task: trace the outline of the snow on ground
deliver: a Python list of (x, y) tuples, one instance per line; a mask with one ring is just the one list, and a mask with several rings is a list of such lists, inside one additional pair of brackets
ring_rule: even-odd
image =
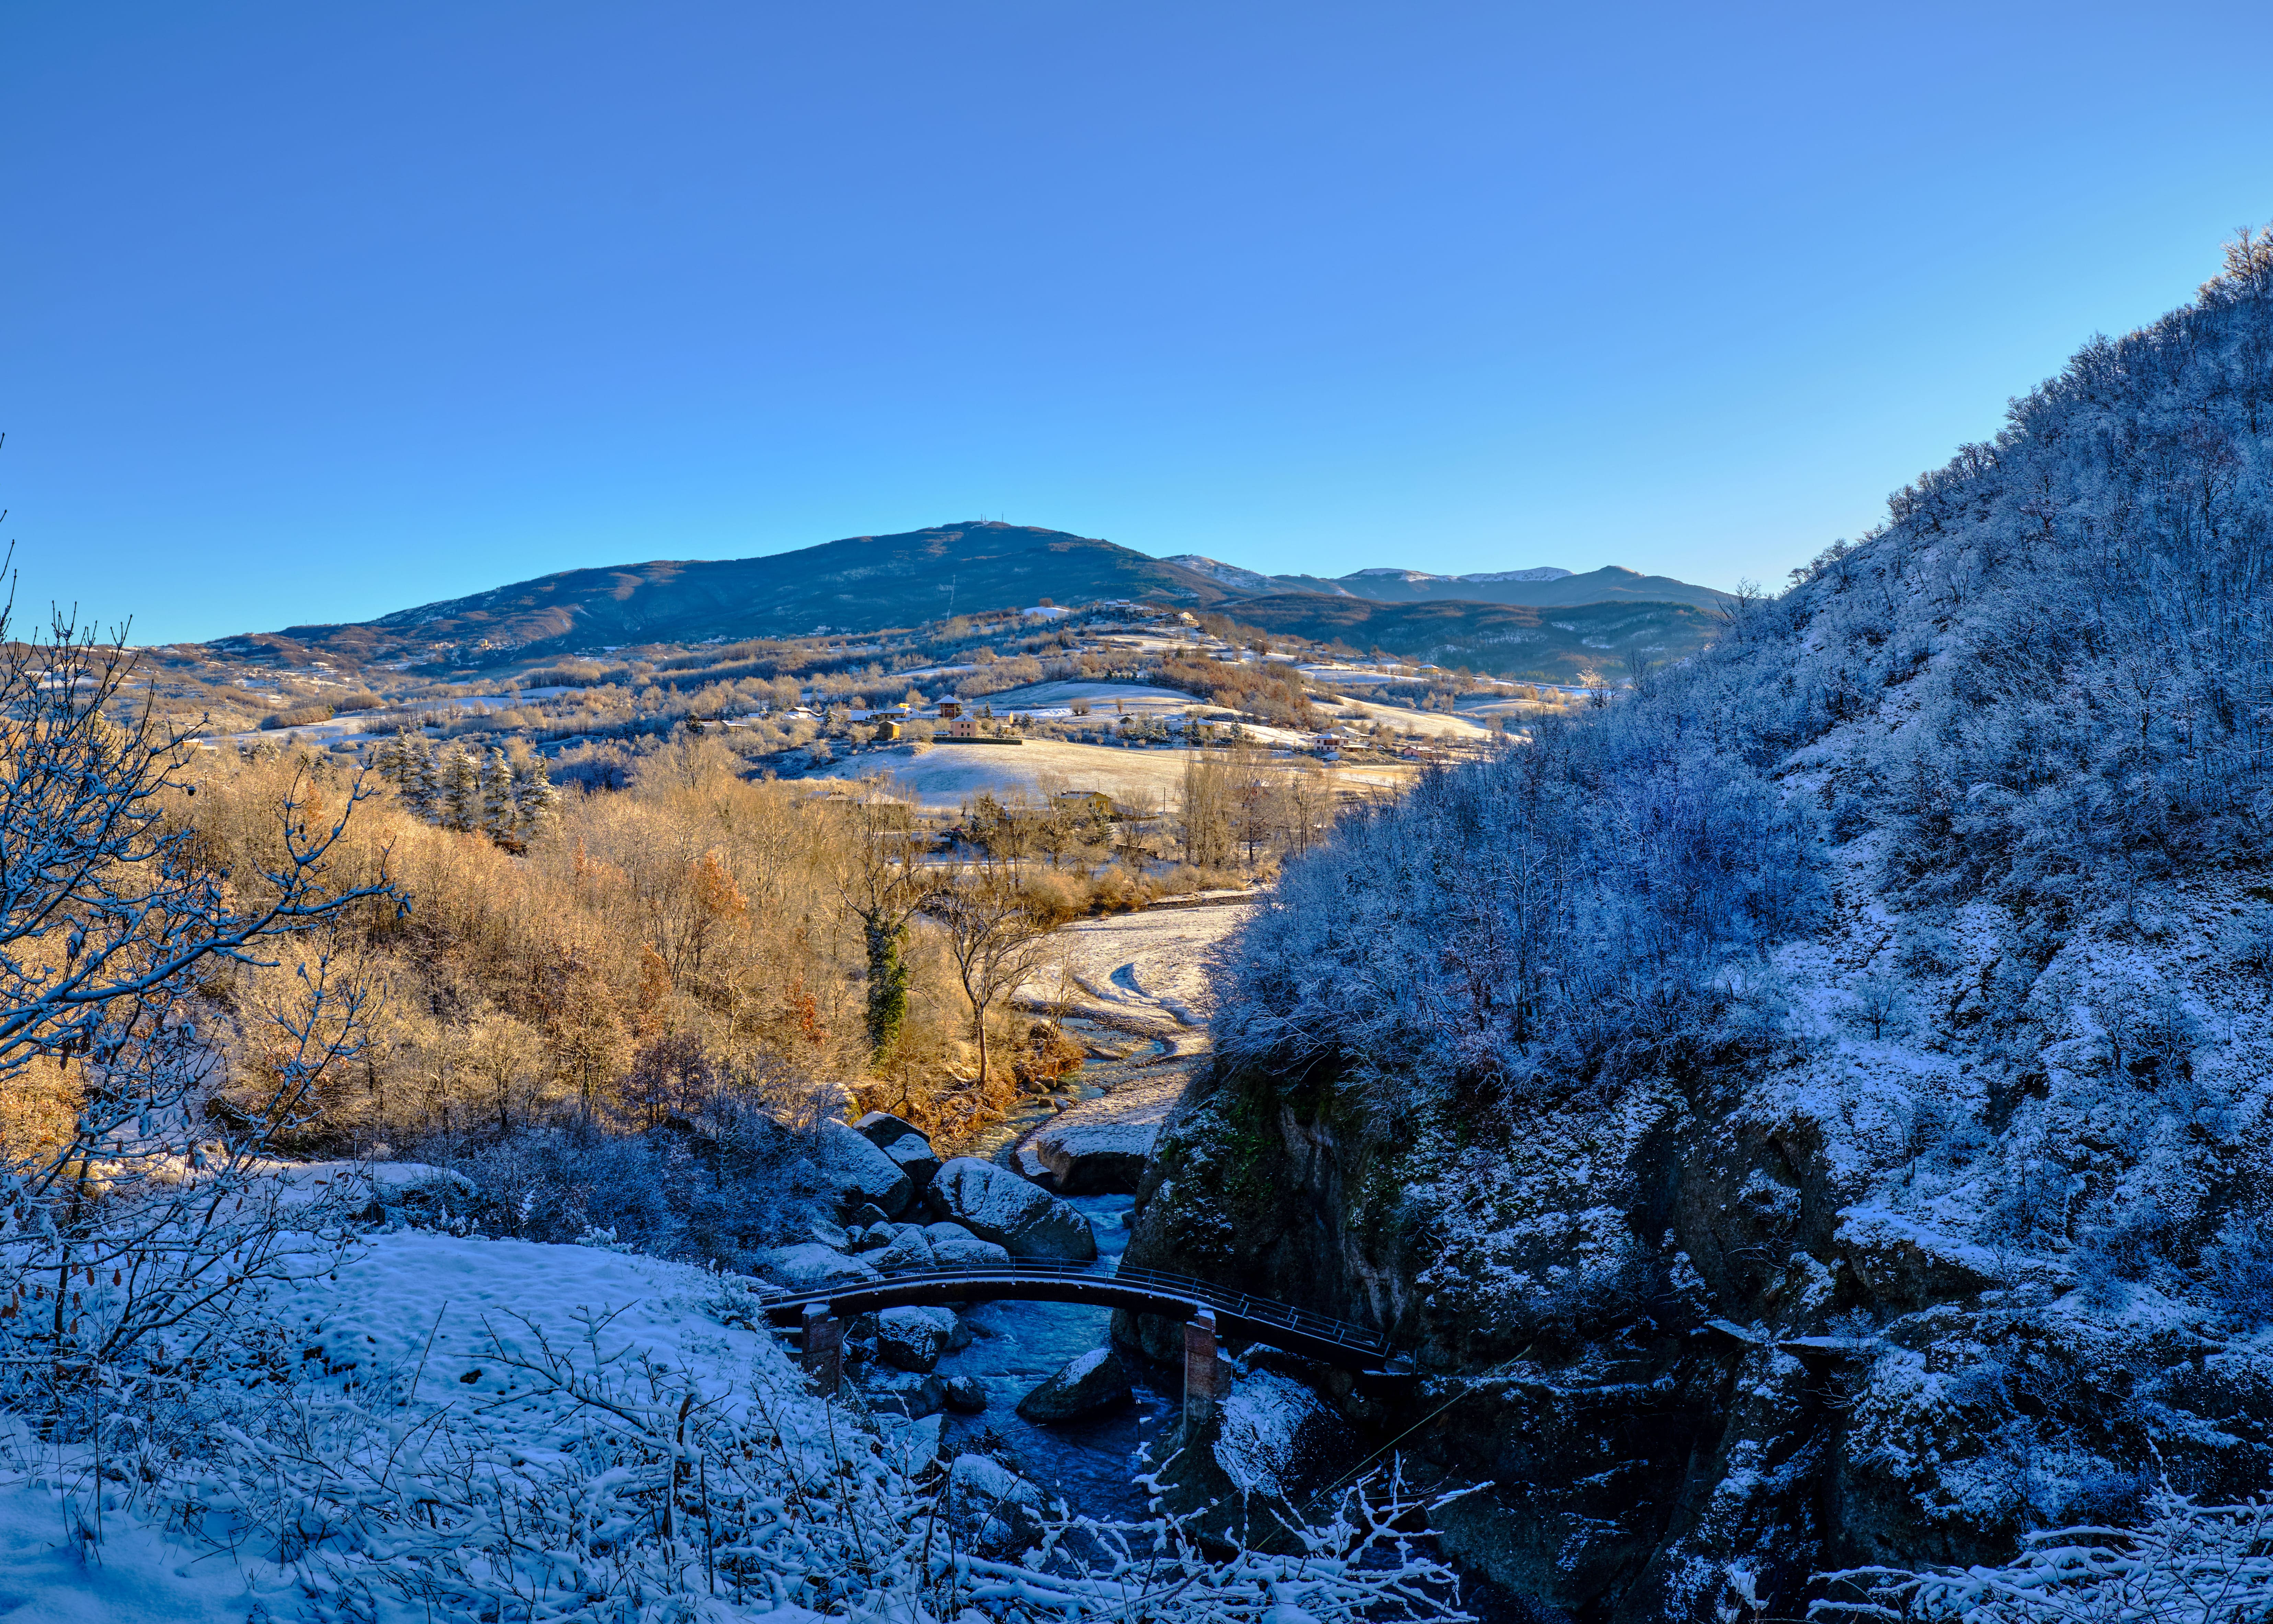
[[(532, 1457), (569, 1446), (582, 1420), (499, 1357), (500, 1346), (526, 1352), (540, 1335), (587, 1366), (595, 1347), (631, 1366), (644, 1359), (662, 1381), (740, 1403), (757, 1395), (792, 1429), (821, 1425), (822, 1410), (770, 1335), (720, 1320), (743, 1308), (743, 1285), (694, 1268), (602, 1249), (402, 1231), (364, 1239), (329, 1277), (270, 1292), (266, 1315), (286, 1335), (299, 1400), (318, 1409), (365, 1406), (415, 1445), (421, 1423), (507, 1436)], [(0, 1452), (0, 1620), (148, 1624), (297, 1617), (302, 1592), (291, 1575), (256, 1553), (266, 1547), (255, 1538), (232, 1553), (154, 1525), (145, 1508), (106, 1503), (103, 1542), (83, 1560), (70, 1530), (94, 1509), (55, 1484), (66, 1480), (19, 1438)]]
[(1467, 716), (1413, 710), (1345, 698), (1339, 710), (1332, 714), (1336, 723), (1356, 720), (1355, 712), (1362, 712), (1367, 722), (1387, 722), (1399, 729), (1478, 742), (1489, 736), (1488, 729)]
[(1306, 679), (1322, 685), (1359, 685), (1408, 683), (1423, 683), (1429, 679), (1417, 674), (1390, 673), (1377, 669), (1305, 664), (1298, 667)]
[(1182, 750), (1129, 748), (1048, 741), (1030, 741), (1020, 746), (941, 743), (902, 745), (845, 756), (806, 776), (811, 778), (860, 779), (880, 772), (889, 776), (894, 790), (932, 809), (955, 810), (965, 799), (984, 792), (1097, 791), (1136, 804), (1158, 806), (1163, 794), (1174, 795), (1182, 786), (1184, 757)]
[(1187, 692), (1147, 685), (1083, 680), (1062, 680), (1039, 683), (988, 695), (983, 700), (999, 714), (1069, 706), (1076, 700), (1086, 700), (1093, 706), (1093, 719), (1108, 722), (1120, 713), (1115, 710), (1116, 701), (1130, 716), (1178, 716), (1204, 703)]
[[(1031, 739), (1021, 746), (937, 743), (904, 744), (845, 756), (805, 777), (856, 781), (881, 774), (890, 779), (889, 788), (932, 810), (953, 810), (980, 792), (1041, 793), (1069, 790), (1102, 792), (1126, 804), (1156, 809), (1180, 797), (1186, 758), (1181, 748), (1141, 748)], [(1333, 770), (1335, 787), (1361, 793), (1399, 786), (1404, 776), (1393, 766)]]
[(1054, 951), (1020, 990), (1020, 998), (1036, 1004), (1054, 1004), (1061, 998), (1061, 984), (1074, 994), (1068, 1004), (1071, 1011), (1170, 1040), (1204, 1026), (1211, 1004), (1212, 978), (1205, 958), (1250, 912), (1249, 905), (1159, 909), (1077, 921), (1056, 931), (1050, 940)]

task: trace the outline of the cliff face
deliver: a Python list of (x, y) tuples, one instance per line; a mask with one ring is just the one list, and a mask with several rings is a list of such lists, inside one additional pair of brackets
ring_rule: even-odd
[[(1467, 1566), (1542, 1605), (1591, 1620), (1714, 1619), (1747, 1596), (1783, 1613), (1823, 1592), (1813, 1574), (1872, 1563), (1970, 1562), (2007, 1555), (2027, 1526), (2127, 1515), (2152, 1479), (2128, 1462), (2157, 1461), (2171, 1482), (2201, 1494), (2261, 1489), (2273, 1414), (2273, 1366), (2253, 1335), (2229, 1336), (2149, 1292), (2096, 1291), (2069, 1265), (1988, 1249), (1875, 1205), (1814, 1121), (1764, 1119), (1744, 1104), (1752, 1056), (1715, 1056), (1617, 1112), (1542, 1110), (1486, 1153), (1452, 1120), (1414, 1121), (1393, 1141), (1368, 1138), (1339, 1104), (1333, 1082), (1223, 1067), (1195, 1081), (1146, 1175), (1129, 1263), (1198, 1275), (1393, 1330), (1422, 1373), (1408, 1394), (1384, 1399), (1325, 1376), (1318, 1383), (1374, 1446), (1392, 1443), (1422, 1480), (1491, 1485), (1443, 1515), (1449, 1549)], [(1122, 1319), (1115, 1335), (1159, 1359), (1178, 1357), (1177, 1327)]]

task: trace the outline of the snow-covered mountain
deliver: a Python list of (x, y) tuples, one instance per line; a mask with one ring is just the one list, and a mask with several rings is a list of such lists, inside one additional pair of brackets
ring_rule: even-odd
[(1557, 580), (1572, 575), (1574, 572), (1554, 567), (1541, 567), (1527, 569), (1456, 575), (1444, 575), (1389, 568), (1369, 568), (1352, 572), (1354, 577), (1366, 580), (1393, 579), (1408, 583), (1427, 582), (1458, 583), (1542, 582)]
[(1267, 593), (1283, 590), (1274, 578), (1202, 555), (1181, 554), (1162, 559), (1161, 562), (1171, 564), (1240, 590), (1258, 593)]

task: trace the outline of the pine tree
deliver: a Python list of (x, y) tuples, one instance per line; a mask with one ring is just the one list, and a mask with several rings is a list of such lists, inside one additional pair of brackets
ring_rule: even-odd
[(422, 817), (430, 821), (443, 820), (441, 771), (432, 745), (421, 736), (409, 741), (410, 754), (406, 765), (409, 796), (414, 810)]
[(513, 792), (516, 828), (523, 839), (535, 838), (557, 823), (560, 797), (558, 790), (551, 782), (543, 758), (532, 756), (517, 763), (514, 772)]
[(399, 740), (392, 735), (381, 739), (370, 751), (365, 760), (367, 770), (377, 776), (379, 779), (400, 791), (401, 787), (401, 749)]
[(449, 752), (440, 772), (444, 781), (443, 800), (438, 810), (445, 827), (469, 832), (483, 826), (483, 796), (480, 764), (471, 754), (461, 749)]
[(513, 770), (502, 749), (492, 745), (484, 763), (480, 775), (480, 828), (492, 838), (502, 841), (518, 834)]

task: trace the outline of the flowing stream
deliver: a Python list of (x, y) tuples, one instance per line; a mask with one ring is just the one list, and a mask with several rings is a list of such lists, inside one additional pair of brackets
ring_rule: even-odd
[[(970, 1347), (941, 1360), (941, 1374), (978, 1376), (988, 1388), (988, 1408), (978, 1417), (949, 1417), (945, 1441), (953, 1451), (983, 1447), (1082, 1512), (1106, 1517), (1141, 1517), (1146, 1497), (1135, 1483), (1137, 1448), (1173, 1431), (1182, 1402), (1180, 1373), (1159, 1371), (1123, 1352), (1136, 1393), (1133, 1404), (1081, 1420), (1038, 1425), (1017, 1417), (1015, 1406), (1026, 1394), (1076, 1357), (1109, 1342), (1110, 1311), (1082, 1304), (1000, 1301), (981, 1305), (964, 1316), (975, 1336)], [(1100, 1097), (1124, 1080), (1159, 1075), (1156, 1063), (1172, 1051), (1166, 1042), (1069, 1017), (1063, 1026), (1089, 1048), (1091, 1057), (1055, 1095), (1034, 1098), (956, 1150), (1015, 1168), (1017, 1143), (1068, 1104)], [(1113, 1273), (1128, 1244), (1134, 1198), (1125, 1193), (1066, 1198), (1089, 1219), (1099, 1246), (1096, 1272)]]
[[(952, 1150), (1016, 1168), (1018, 1143), (1067, 1106), (1100, 1097), (1128, 1083), (1173, 1084), (1205, 1062), (1206, 953), (1247, 912), (1242, 906), (1139, 913), (1079, 922), (1058, 933), (1062, 965), (1054, 965), (1024, 989), (1026, 1008), (1059, 1011), (1063, 1029), (1083, 1043), (1089, 1056), (1055, 1094), (1032, 1099)], [(1147, 1510), (1136, 1452), (1172, 1432), (1182, 1412), (1182, 1372), (1156, 1368), (1123, 1351), (1135, 1391), (1133, 1404), (1077, 1421), (1036, 1425), (1016, 1415), (1017, 1401), (1072, 1359), (1109, 1342), (1110, 1311), (1076, 1304), (1001, 1301), (985, 1304), (965, 1317), (975, 1335), (971, 1346), (941, 1361), (942, 1374), (979, 1376), (987, 1386), (989, 1406), (980, 1416), (949, 1417), (943, 1440), (950, 1451), (985, 1445), (1026, 1477), (1082, 1511), (1102, 1517), (1139, 1518)], [(1114, 1271), (1129, 1243), (1132, 1195), (1069, 1197), (1090, 1220), (1099, 1243), (1098, 1272)]]

